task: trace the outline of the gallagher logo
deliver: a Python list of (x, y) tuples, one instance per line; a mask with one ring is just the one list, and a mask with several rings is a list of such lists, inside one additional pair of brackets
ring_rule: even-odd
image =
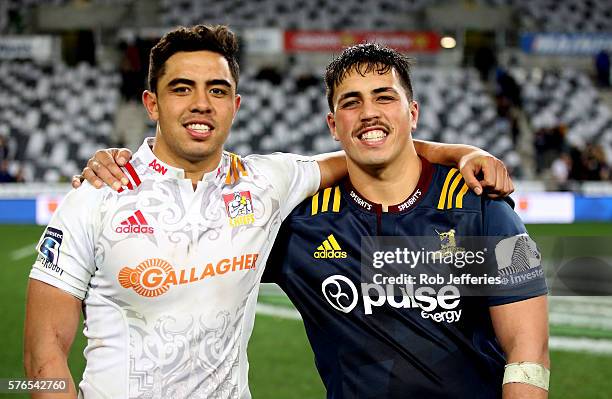
[(146, 297), (156, 297), (165, 294), (174, 285), (183, 285), (229, 273), (245, 270), (255, 270), (258, 253), (252, 253), (234, 257), (222, 259), (215, 263), (209, 263), (204, 266), (175, 270), (171, 264), (164, 260), (156, 258), (148, 259), (144, 261), (134, 268), (124, 267), (119, 271), (118, 280), (121, 286), (127, 289), (131, 288), (139, 295)]
[(137, 210), (134, 214), (122, 222), (115, 230), (118, 233), (126, 233), (149, 234), (154, 234), (154, 228), (149, 226), (141, 211)]
[(149, 167), (158, 173), (165, 175), (167, 171), (167, 167), (163, 166), (160, 162), (159, 164), (156, 159), (152, 159), (154, 160), (148, 164)]

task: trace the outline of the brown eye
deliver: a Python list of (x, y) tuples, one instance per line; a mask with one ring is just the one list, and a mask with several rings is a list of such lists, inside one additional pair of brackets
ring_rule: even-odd
[(349, 108), (355, 106), (358, 102), (355, 100), (349, 100), (351, 101), (347, 101), (341, 104), (341, 108)]
[(172, 92), (177, 93), (187, 93), (189, 90), (189, 88), (185, 86), (180, 86), (172, 89)]

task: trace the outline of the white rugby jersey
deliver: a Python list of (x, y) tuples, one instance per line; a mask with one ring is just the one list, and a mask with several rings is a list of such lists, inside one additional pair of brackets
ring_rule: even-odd
[(79, 388), (82, 398), (249, 398), (247, 344), (253, 328), (259, 283), (263, 268), (281, 223), (294, 207), (317, 190), (320, 182), (319, 168), (315, 160), (291, 154), (253, 155), (242, 158), (224, 151), (219, 167), (204, 176), (194, 191), (191, 180), (184, 178), (184, 171), (157, 160), (146, 140), (126, 167), (132, 183), (119, 194), (108, 187), (98, 190), (87, 184), (69, 193), (54, 215), (38, 245), (39, 254), (29, 277), (60, 288), (84, 301), (87, 364)]

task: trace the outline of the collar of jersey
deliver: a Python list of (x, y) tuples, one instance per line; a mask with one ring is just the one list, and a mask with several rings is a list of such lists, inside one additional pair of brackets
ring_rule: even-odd
[[(153, 137), (147, 137), (144, 141), (137, 153), (136, 157), (140, 158), (146, 167), (151, 169), (153, 161), (161, 168), (163, 168), (167, 171), (163, 174), (158, 172), (157, 175), (162, 178), (185, 179), (185, 173), (183, 169), (174, 167), (165, 163), (155, 156), (152, 150), (154, 139)], [(217, 167), (211, 171), (204, 174), (202, 181), (211, 181), (220, 176), (221, 172), (226, 164), (229, 164), (229, 154), (224, 151)]]
[[(397, 204), (388, 207), (388, 213), (404, 213), (409, 211), (415, 207), (425, 196), (430, 187), (434, 172), (434, 168), (432, 164), (424, 158), (420, 157), (422, 167), (418, 182), (413, 192), (403, 201)], [(347, 195), (347, 200), (366, 212), (377, 213), (382, 213), (382, 205), (371, 201), (367, 199), (355, 189), (348, 176), (343, 183), (343, 187)]]

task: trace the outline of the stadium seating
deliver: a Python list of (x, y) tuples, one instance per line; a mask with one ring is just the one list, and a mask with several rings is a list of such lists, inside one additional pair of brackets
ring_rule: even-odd
[(160, 0), (161, 21), (164, 26), (189, 25), (200, 23), (224, 23), (233, 27), (248, 28), (276, 27), (286, 29), (321, 29), (334, 30), (347, 27), (355, 29), (405, 29), (405, 20), (401, 16), (422, 9), (427, 5), (439, 3), (439, 0), (405, 0), (401, 1), (387, 0), (349, 0), (338, 2), (322, 0), (301, 0), (290, 2), (283, 0), (227, 0), (222, 2), (209, 0)]
[[(119, 74), (110, 67), (96, 68), (84, 63), (72, 69), (62, 65), (43, 66), (30, 62), (1, 62), (0, 68), (0, 134), (8, 134), (17, 160), (24, 161), (26, 178), (51, 182), (75, 174), (96, 149), (109, 145), (115, 113), (119, 104)], [(299, 84), (304, 72), (293, 66), (283, 74), (279, 85), (259, 76), (259, 70), (247, 68), (243, 72), (239, 89), (243, 97), (242, 105), (226, 148), (241, 154), (281, 151), (309, 154), (338, 150), (338, 144), (331, 138), (324, 118), (328, 110), (322, 79), (314, 76), (310, 76), (311, 84)], [(422, 107), (416, 138), (471, 144), (486, 148), (512, 165), (517, 162), (508, 126), (498, 120), (493, 101), (482, 85), (475, 71), (470, 69), (423, 68), (414, 72), (414, 94)]]
[(537, 69), (512, 68), (511, 73), (522, 88), (524, 108), (534, 131), (543, 128), (550, 128), (561, 125), (567, 126), (568, 130), (566, 139), (571, 146), (582, 148), (588, 143), (598, 143), (603, 147), (608, 160), (612, 160), (612, 113), (608, 107), (600, 101), (597, 90), (590, 79), (585, 73), (570, 69), (558, 71), (545, 71)]
[[(280, 84), (275, 85), (266, 80), (256, 80), (256, 71), (248, 70), (244, 71), (239, 91), (244, 99), (227, 147), (242, 154), (277, 151), (284, 151), (310, 154), (337, 150), (339, 145), (331, 139), (325, 120), (328, 109), (322, 79), (314, 80), (319, 83), (300, 90), (296, 83), (300, 74), (296, 68), (291, 68)], [(414, 138), (477, 145), (487, 149), (515, 167), (519, 161), (513, 147), (509, 126), (498, 119), (494, 102), (483, 86), (476, 72), (471, 69), (424, 68), (415, 70), (413, 77), (415, 96), (421, 107), (419, 125)]]
[[(9, 135), (14, 157), (25, 165), (27, 180), (55, 181), (76, 173), (95, 149), (112, 144), (110, 138), (119, 101), (120, 76), (112, 67), (93, 67), (84, 63), (73, 69), (63, 65), (47, 66), (25, 62), (0, 62), (0, 134)], [(256, 69), (247, 67), (243, 72), (239, 91), (243, 97), (242, 105), (227, 145), (228, 149), (241, 154), (281, 151), (311, 154), (336, 150), (339, 146), (330, 137), (325, 121), (328, 110), (322, 79), (314, 75), (304, 79), (303, 70), (293, 65), (281, 74), (280, 82), (272, 82)], [(420, 121), (414, 138), (470, 144), (486, 148), (514, 168), (519, 167), (520, 159), (514, 148), (508, 123), (498, 117), (494, 102), (473, 69), (429, 67), (415, 70), (413, 74), (415, 97), (420, 103)], [(572, 70), (557, 72), (534, 69), (512, 68), (511, 73), (523, 89), (524, 108), (533, 130), (564, 124), (568, 126), (568, 142), (578, 147), (594, 141), (602, 144), (608, 157), (612, 160), (612, 116), (610, 110), (598, 100), (596, 89), (585, 74)]]
[(609, 0), (540, 0), (536, 1), (530, 0), (481, 0), (488, 4), (497, 5), (504, 5), (514, 7), (521, 20), (521, 25), (524, 30), (531, 31), (562, 32), (612, 32), (612, 8)]
[(75, 174), (96, 149), (108, 145), (113, 126), (113, 120), (119, 101), (119, 91), (120, 77), (113, 67), (94, 67), (84, 63), (74, 67), (68, 67), (62, 64), (48, 65), (40, 65), (30, 61), (13, 62), (3, 61), (0, 65), (0, 134), (8, 135), (10, 148), (14, 148), (13, 157), (25, 167), (24, 173), (27, 180), (43, 180), (51, 182)]
[[(355, 29), (405, 29), (406, 15), (422, 10), (428, 6), (446, 3), (442, 0), (407, 0), (401, 1), (381, 0), (349, 0), (342, 3), (322, 0), (309, 1), (301, 0), (289, 3), (282, 0), (256, 0), (252, 1), (236, 0), (219, 1), (183, 0), (160, 0), (161, 21), (164, 26), (189, 25), (204, 22), (211, 23), (224, 23), (234, 27), (247, 28), (276, 27), (287, 29), (321, 29), (336, 30), (340, 27)], [(479, 0), (478, 3), (496, 6), (509, 6), (515, 9), (521, 21), (522, 28), (531, 31), (566, 32), (608, 32), (612, 30), (612, 10), (608, 0)]]

